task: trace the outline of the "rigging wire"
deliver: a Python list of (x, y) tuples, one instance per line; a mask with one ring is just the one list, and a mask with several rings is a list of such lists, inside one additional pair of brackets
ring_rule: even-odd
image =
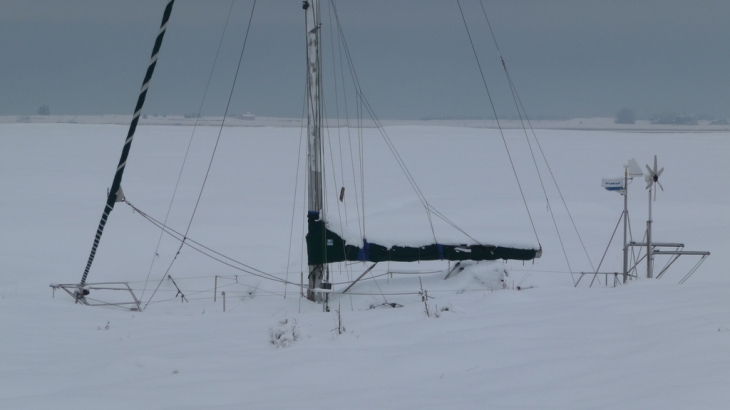
[[(339, 72), (342, 80), (342, 89), (346, 122), (346, 126), (350, 151), (351, 164), (353, 172), (353, 189), (355, 193), (355, 199), (357, 208), (358, 226), (361, 232), (361, 237), (363, 237), (360, 219), (356, 180), (352, 151), (352, 147), (347, 104), (347, 93), (342, 58), (342, 47), (338, 36), (337, 47), (338, 53), (335, 53), (335, 38), (333, 30), (332, 13), (334, 7), (334, 0), (330, 0), (328, 10), (330, 41), (332, 57), (333, 77), (335, 96), (335, 106), (337, 121), (338, 148), (340, 156), (340, 167), (343, 193), (339, 194), (344, 206), (345, 220), (345, 227), (349, 227), (348, 222), (349, 218), (347, 206), (348, 202), (344, 200), (344, 191), (346, 184), (344, 172), (344, 158), (342, 152), (342, 140), (339, 110), (338, 73), (335, 55), (339, 56), (340, 68)], [(352, 267), (345, 263), (338, 265), (341, 274), (343, 265), (347, 275), (348, 281), (352, 281)], [(353, 299), (350, 294), (351, 309), (354, 310)]]
[[(342, 52), (341, 43), (337, 40), (338, 48), (337, 46), (338, 53), (335, 52), (335, 38), (333, 30), (332, 11), (334, 7), (334, 0), (330, 0), (328, 4), (328, 11), (330, 42), (332, 58), (332, 68), (334, 88), (337, 131), (339, 158), (342, 186), (342, 191), (340, 195), (340, 200), (342, 201), (345, 215), (345, 227), (349, 227), (348, 222), (349, 218), (347, 206), (349, 201), (345, 201), (344, 195), (346, 183), (344, 172), (344, 157), (342, 151), (342, 136), (340, 120), (339, 107), (338, 75), (336, 55), (339, 57), (340, 65), (340, 75), (342, 79), (342, 88), (346, 117), (346, 127), (348, 134), (348, 141), (350, 145), (350, 153), (353, 172), (353, 188), (355, 192), (356, 204), (358, 207), (358, 227), (359, 225), (359, 204), (357, 204), (357, 187), (355, 182), (354, 163), (352, 163), (352, 155), (349, 122), (347, 111), (346, 84), (344, 78), (344, 71), (342, 61)], [(352, 267), (346, 264), (338, 263), (338, 268), (341, 275), (343, 264), (346, 275), (349, 281), (352, 281)], [(354, 309), (352, 296), (350, 295), (351, 309)], [(338, 214), (340, 209), (338, 203)], [(340, 222), (342, 220), (340, 215)]]
[[(249, 289), (253, 289), (266, 294), (261, 296), (272, 296), (281, 297), (282, 293), (265, 289), (257, 285), (250, 285), (242, 283), (231, 283), (227, 284), (221, 284), (216, 287), (210, 287), (202, 289), (192, 290), (188, 290), (185, 299), (188, 300), (199, 300), (208, 298), (191, 298), (188, 296), (203, 294), (213, 292), (217, 289), (229, 289), (234, 286), (239, 285)], [(365, 291), (349, 293), (349, 290), (346, 294), (341, 292), (335, 291), (330, 294), (345, 296), (346, 295), (360, 295), (375, 296), (390, 295), (395, 293), (388, 292), (366, 293)], [(399, 272), (387, 272), (372, 276), (372, 278), (363, 278), (357, 283), (367, 283), (373, 281), (374, 279), (393, 274), (397, 274)], [(434, 289), (433, 292), (454, 292), (469, 291), (486, 290), (483, 288), (470, 288), (468, 289)], [(227, 290), (227, 295), (249, 295), (252, 293), (248, 290)], [(160, 293), (178, 293), (178, 289), (171, 289), (169, 290), (160, 290)], [(410, 274), (417, 275), (421, 275), (425, 273), (443, 273), (442, 270), (437, 272), (415, 272)], [(351, 282), (337, 282), (332, 285), (349, 285)], [(166, 299), (160, 301), (176, 300), (177, 295)], [(150, 304), (158, 303), (160, 300), (150, 302)], [(97, 299), (89, 299), (98, 302), (103, 302)], [(122, 303), (110, 303), (107, 304), (117, 305)], [(132, 290), (141, 290), (138, 288), (129, 288)], [(409, 294), (420, 294), (417, 292), (412, 292)], [(182, 279), (178, 278), (175, 280), (179, 281)], [(206, 277), (211, 279), (211, 276)]]
[[(362, 239), (365, 235), (364, 230), (364, 223), (365, 219), (364, 210), (364, 205), (361, 213), (360, 205), (360, 201), (358, 193), (358, 188), (352, 144), (352, 135), (351, 131), (347, 95), (347, 89), (346, 85), (342, 46), (343, 40), (338, 28), (338, 54), (340, 65), (340, 75), (342, 83), (345, 116), (351, 167), (353, 179), (353, 188), (357, 213), (358, 228)], [(330, 0), (330, 6), (328, 9), (330, 13), (330, 31), (332, 27), (331, 19), (332, 11), (334, 11), (336, 17), (336, 8), (334, 0)], [(355, 101), (357, 118), (359, 122), (359, 110), (356, 98)], [(360, 123), (356, 121), (359, 137), (361, 128)], [(362, 152), (360, 151), (359, 159), (362, 161)], [(339, 20), (336, 18), (337, 24), (339, 28)], [(335, 70), (335, 84), (337, 81)], [(357, 96), (357, 87), (355, 91)], [(362, 174), (360, 174), (361, 179), (362, 181)]]
[(474, 241), (476, 243), (480, 245), (484, 245), (482, 243), (470, 235), (435, 208), (429, 203), (430, 210), (439, 218), (451, 226), (455, 229)]
[(459, 0), (456, 0), (470, 43), (480, 74), (486, 92), (504, 145), (519, 189), (520, 193), (537, 241), (539, 245), (540, 243), (539, 237), (528, 205), (509, 149), (506, 140), (503, 129), (502, 129), (491, 94), (489, 90), (483, 70), (467, 23)]
[[(303, 291), (304, 281), (303, 283), (304, 270), (304, 266), (302, 266), (304, 259), (304, 248), (306, 240), (303, 233), (300, 249), (300, 292), (299, 309), (301, 313), (301, 298), (304, 296)], [(306, 210), (309, 209), (307, 193), (309, 189), (310, 177), (309, 179), (310, 171), (304, 173), (304, 180), (302, 198), (302, 209)], [(306, 108), (309, 96), (309, 73), (306, 73), (304, 98), (303, 113)], [(309, 54), (307, 42), (307, 37), (305, 34), (305, 58), (308, 63), (309, 60)], [(306, 225), (307, 218), (302, 218), (302, 233), (307, 232)], [(305, 168), (309, 169), (309, 157), (307, 153)], [(300, 129), (300, 133), (304, 126), (304, 113), (302, 117)], [(307, 143), (309, 148), (309, 130), (307, 130)], [(307, 23), (306, 12), (305, 15), (305, 32), (307, 27)], [(309, 112), (307, 109), (307, 115), (309, 118)]]
[[(327, 146), (329, 149), (330, 164), (332, 164), (332, 179), (334, 183), (335, 193), (335, 197), (338, 198), (337, 187), (341, 186), (337, 182), (337, 176), (334, 157), (335, 157), (335, 153), (332, 147), (332, 138), (330, 134), (329, 127), (326, 127)], [(342, 219), (342, 208), (339, 201), (335, 198), (335, 204), (337, 205), (337, 216), (341, 227), (346, 226)], [(323, 178), (324, 182), (325, 201), (324, 207), (326, 207), (330, 204), (326, 201), (327, 185), (326, 178)], [(340, 166), (342, 166), (342, 157), (341, 138), (339, 142), (340, 144)], [(342, 265), (338, 263), (338, 270), (341, 275), (342, 272)], [(324, 117), (327, 118), (327, 110), (323, 105)], [(327, 281), (331, 281), (329, 277), (329, 268), (327, 268)], [(325, 148), (323, 144), (322, 149), (322, 155), (324, 158), (325, 152)], [(344, 171), (342, 174), (342, 182), (344, 187)], [(343, 248), (343, 256), (345, 256), (345, 251)], [(339, 136), (339, 124), (338, 126), (338, 138)], [(325, 256), (327, 251), (325, 247)], [(329, 213), (325, 214), (329, 216)]]
[[(206, 85), (193, 127), (184, 156), (173, 192), (164, 221), (166, 225), (170, 214), (187, 160), (201, 114), (206, 98), (221, 48), (223, 42), (234, 4), (234, 0), (231, 0), (231, 4), (229, 8), (226, 20), (216, 52)], [(140, 300), (143, 299), (147, 284), (156, 259), (164, 232), (161, 231), (156, 246), (145, 282), (145, 285), (140, 296)]]
[[(361, 112), (367, 112), (374, 122), (381, 136), (384, 140), (420, 201), (426, 212), (429, 223), (435, 243), (437, 242), (430, 209), (426, 199), (391, 140), (363, 93), (352, 59), (347, 43), (344, 37), (344, 32), (340, 23), (336, 8), (333, 2), (333, 9), (339, 36), (343, 46), (344, 53), (352, 78)], [(360, 164), (362, 177), (361, 180), (362, 194), (364, 197), (364, 167), (361, 160)], [(362, 159), (362, 138), (360, 138), (361, 154)]]
[[(330, 21), (330, 43), (332, 51), (332, 62), (334, 82), (335, 98), (336, 120), (339, 155), (339, 162), (341, 174), (343, 191), (345, 183), (342, 148), (342, 144), (339, 119), (339, 105), (337, 83), (337, 67), (335, 62), (334, 41), (334, 37), (332, 29), (332, 7), (328, 7), (328, 14)], [(332, 176), (334, 184), (335, 194), (335, 202), (337, 206), (338, 219), (340, 223), (343, 221), (342, 214), (343, 205), (345, 209), (345, 226), (347, 226), (347, 213), (346, 204), (342, 196), (343, 192), (338, 194), (337, 188), (340, 186), (337, 181), (336, 170), (334, 159), (334, 151), (332, 147), (332, 139), (326, 105), (323, 105), (324, 118), (327, 118), (327, 127), (325, 128), (332, 169)], [(342, 263), (337, 264), (339, 273), (342, 274)], [(343, 248), (343, 257), (345, 252)]]
[[(308, 205), (308, 201), (306, 193), (308, 191), (309, 177), (309, 172), (304, 172), (304, 181), (302, 197), (302, 209), (306, 210)], [(302, 238), (300, 250), (300, 273), (303, 278), (306, 265), (302, 265), (305, 259), (305, 249), (306, 238), (302, 234)], [(302, 233), (307, 232), (307, 218), (301, 218), (302, 222)], [(300, 288), (300, 294), (303, 292)], [(303, 287), (303, 282), (301, 284)]]
[[(362, 232), (361, 237), (366, 237), (366, 222), (364, 194), (364, 170), (362, 164), (364, 157), (362, 139), (363, 135), (362, 126), (362, 119), (361, 104), (359, 98), (359, 93), (355, 87), (353, 100), (354, 104), (355, 126), (355, 140), (357, 157), (358, 183), (354, 188), (356, 192), (360, 192), (360, 198), (359, 205), (361, 208), (361, 212)], [(353, 174), (355, 173), (354, 166), (355, 163), (353, 159)]]
[[(332, 175), (334, 183), (335, 195), (335, 202), (337, 206), (338, 219), (342, 222), (342, 212), (340, 202), (337, 198), (337, 188), (339, 185), (337, 182), (334, 159), (334, 154), (332, 148), (332, 143), (330, 134), (328, 126), (326, 129), (327, 140), (327, 144), (329, 149), (331, 164), (333, 170)], [(338, 264), (339, 268), (340, 273), (342, 273), (341, 269), (341, 265)], [(342, 162), (342, 158), (340, 154), (340, 161), (340, 165)], [(326, 107), (324, 111), (326, 119)], [(343, 253), (344, 255), (344, 248)]]
[[(334, 39), (332, 19), (332, 12), (331, 1), (328, 9), (330, 41), (331, 48), (333, 73), (336, 119), (337, 132), (340, 163), (341, 178), (343, 189), (345, 185), (344, 167), (342, 159), (343, 158), (342, 151), (342, 143), (340, 122), (339, 113), (339, 97), (337, 75), (337, 69), (335, 57)], [(347, 224), (348, 215), (347, 210), (347, 204), (342, 197), (343, 206), (344, 204), (345, 222)]]
[[(384, 140), (394, 156), (399, 166), (405, 175), (425, 209), (434, 240), (438, 243), (433, 225), (432, 213), (474, 241), (479, 242), (435, 209), (426, 199), (396, 148), (362, 91), (359, 81), (337, 12), (334, 0), (330, 0), (338, 31), (341, 66), (343, 66), (342, 59), (343, 54), (346, 59), (355, 90), (358, 126), (359, 159), (360, 175), (360, 188), (362, 201), (356, 200), (359, 209), (361, 201), (363, 206), (362, 215), (362, 224), (361, 237), (365, 237), (364, 222), (365, 218), (364, 205), (364, 149), (362, 131), (362, 113), (367, 112)], [(351, 163), (353, 167), (353, 179), (354, 177), (354, 161), (352, 157), (352, 145), (350, 144)], [(528, 213), (536, 238), (537, 234), (528, 208)], [(349, 116), (346, 112), (348, 120), (347, 127), (349, 136)], [(344, 70), (341, 70), (343, 83), (344, 85)], [(347, 112), (347, 106), (345, 102), (345, 109)]]
[[(486, 291), (491, 292), (502, 288), (498, 286), (494, 287), (475, 288), (465, 289), (439, 289), (429, 290), (429, 299), (432, 299), (431, 294), (455, 293), (478, 292), (482, 292)], [(349, 292), (346, 294), (353, 296), (419, 296), (423, 294), (419, 291), (394, 291), (392, 292), (386, 292), (382, 294), (378, 293), (358, 292)], [(154, 304), (165, 303), (178, 300), (177, 296), (164, 299), (149, 302), (154, 305)], [(203, 297), (186, 297), (186, 300), (195, 301), (210, 300), (210, 296)], [(108, 306), (114, 306), (124, 308), (121, 304), (109, 303), (105, 303), (99, 300), (89, 298), (89, 300), (103, 303)], [(269, 292), (265, 295), (258, 295), (258, 297), (266, 296), (281, 297), (281, 295), (275, 292)], [(210, 292), (210, 290), (196, 292), (195, 294)], [(342, 293), (334, 293), (331, 295), (344, 296)], [(236, 291), (229, 291), (232, 293), (240, 293)], [(260, 288), (253, 288), (257, 290), (264, 290)], [(234, 306), (234, 308), (240, 305), (240, 303)], [(245, 291), (241, 293), (249, 294)], [(232, 312), (233, 309), (227, 310)]]
[[(435, 209), (426, 199), (396, 148), (368, 101), (365, 97), (359, 82), (357, 75), (338, 16), (335, 4), (333, 0), (331, 0), (332, 7), (337, 25), (341, 47), (344, 51), (340, 53), (340, 58), (344, 55), (348, 64), (356, 95), (356, 99), (358, 111), (358, 123), (360, 150), (361, 195), (364, 197), (364, 176), (362, 134), (362, 112), (367, 112), (375, 124), (379, 132), (394, 156), (399, 166), (404, 173), (409, 182), (426, 211), (430, 226), (435, 242), (438, 242), (433, 225), (431, 212), (466, 236), (478, 243), (478, 241)], [(532, 219), (528, 208), (528, 215), (532, 224)], [(364, 228), (361, 237), (365, 237)], [(533, 223), (533, 230), (538, 237)], [(364, 209), (363, 211), (363, 223), (364, 221)], [(350, 161), (354, 166), (354, 161)], [(350, 149), (352, 158), (352, 149)]]
[(555, 218), (543, 180), (527, 130), (523, 116), (523, 111), (526, 117), (526, 111), (520, 109), (516, 88), (512, 80), (503, 57), (484, 7), (482, 0), (480, 0), (481, 9), (493, 40), (508, 82), (517, 113), (520, 121), (531, 156), (546, 202), (548, 211), (550, 215), (565, 259), (568, 269), (571, 273), (571, 278), (574, 284), (576, 283), (573, 272), (562, 237)]
[[(298, 150), (295, 180), (294, 195), (292, 206), (292, 215), (290, 229), (289, 245), (288, 247), (286, 271), (286, 279), (288, 283), (288, 277), (290, 264), (294, 225), (296, 206), (298, 183), (298, 177), (299, 173), (302, 148), (303, 134), (303, 126), (300, 126), (299, 146)], [(305, 91), (305, 95), (303, 100), (301, 122), (303, 125), (306, 106), (306, 89)], [(286, 299), (287, 291), (287, 284), (285, 284), (284, 297)]]
[[(235, 88), (241, 65), (255, 9), (257, 0), (254, 0), (249, 18), (247, 27), (236, 70), (226, 106), (217, 137), (200, 191), (194, 208), (184, 235), (177, 252), (170, 263), (155, 291), (157, 290), (165, 277), (169, 275), (170, 270), (177, 259), (184, 244), (192, 224), (204, 190), (213, 162), (221, 138), (222, 132)], [(154, 296), (154, 291), (150, 299)]]
[[(338, 190), (339, 185), (337, 179), (335, 162), (334, 161), (334, 151), (332, 147), (332, 137), (330, 131), (330, 123), (326, 105), (322, 103), (322, 110), (326, 123), (325, 129), (327, 146), (329, 149), (329, 154), (332, 171), (332, 179), (334, 184), (335, 196), (335, 203), (337, 207), (338, 218), (339, 222), (343, 221), (342, 214), (342, 207), (340, 202), (337, 198), (339, 197)], [(330, 21), (330, 43), (332, 51), (332, 62), (334, 81), (336, 117), (336, 122), (338, 139), (339, 153), (339, 161), (342, 179), (342, 185), (344, 188), (344, 171), (342, 163), (341, 139), (340, 135), (339, 118), (339, 111), (337, 93), (337, 82), (333, 35), (331, 20), (332, 16), (331, 7), (328, 7), (328, 14)], [(325, 202), (328, 206), (327, 198), (326, 178), (325, 181)], [(322, 158), (324, 158), (326, 149), (322, 145)], [(339, 273), (342, 274), (341, 264), (338, 264)], [(331, 281), (329, 277), (329, 268), (327, 271), (328, 276), (327, 280)], [(323, 101), (324, 94), (319, 98)], [(324, 89), (324, 82), (320, 86)], [(320, 60), (320, 67), (323, 67), (323, 65)], [(345, 221), (348, 218), (346, 214)], [(327, 250), (325, 247), (325, 255)], [(325, 168), (323, 162), (323, 169)]]
[(480, 0), (480, 5), (499, 56), (508, 81), (517, 110), (530, 150), (538, 175), (548, 206), (567, 264), (572, 276), (573, 271), (570, 265), (562, 238), (549, 202), (543, 181), (527, 133), (527, 129), (524, 125), (526, 122), (535, 141), (558, 192), (562, 202), (591, 267), (594, 271), (594, 266), (581, 236), (557, 182), (534, 129), (523, 105), (500, 50), (493, 30), (482, 1)]
[[(188, 237), (168, 226), (164, 225), (159, 221), (127, 201), (124, 201), (144, 218), (155, 225), (173, 238), (199, 252), (233, 268), (259, 277), (285, 283), (284, 279), (278, 278), (273, 275), (253, 267), (223, 254)], [(230, 263), (217, 258), (211, 254), (217, 255), (221, 258), (228, 260)], [(243, 268), (232, 265), (232, 262), (243, 267)]]

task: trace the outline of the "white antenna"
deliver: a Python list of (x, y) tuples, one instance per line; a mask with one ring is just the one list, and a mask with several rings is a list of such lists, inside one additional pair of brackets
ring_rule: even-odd
[(641, 169), (636, 160), (632, 158), (628, 162), (627, 169), (628, 167), (628, 174), (629, 178), (639, 177), (643, 176), (643, 173)]
[(624, 209), (622, 214), (623, 224), (623, 283), (626, 283), (628, 278), (628, 253), (629, 245), (627, 236), (628, 232), (628, 187), (629, 181), (632, 181), (634, 177), (640, 177), (644, 174), (634, 158), (629, 160), (627, 165), (624, 165), (624, 176), (619, 178), (602, 178), (602, 187), (607, 190), (620, 193), (624, 198)]

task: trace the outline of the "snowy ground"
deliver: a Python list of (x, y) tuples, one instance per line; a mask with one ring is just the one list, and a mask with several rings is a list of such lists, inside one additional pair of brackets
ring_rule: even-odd
[[(162, 279), (178, 244), (166, 237), (153, 259), (159, 231), (124, 204), (118, 204), (110, 218), (88, 281), (128, 280), (146, 302), (160, 283), (160, 288), (144, 312), (80, 306), (58, 291), (53, 299), (49, 283), (75, 283), (81, 276), (126, 131), (125, 125), (0, 124), (0, 348), (0, 409), (70, 408), (337, 408), (654, 409), (725, 409), (730, 401), (730, 285), (726, 262), (730, 241), (730, 192), (720, 178), (728, 173), (729, 133), (656, 133), (538, 130), (538, 136), (595, 267), (599, 263), (622, 208), (621, 196), (601, 190), (600, 177), (622, 174), (622, 164), (634, 156), (642, 166), (658, 154), (664, 188), (654, 204), (654, 240), (685, 243), (688, 250), (709, 250), (713, 255), (686, 284), (676, 285), (695, 260), (680, 261), (660, 280), (639, 280), (614, 288), (584, 280), (575, 289), (522, 133), (511, 129), (506, 134), (539, 237), (532, 232), (498, 131), (471, 128), (408, 126), (386, 128), (428, 201), (471, 234), (486, 242), (541, 243), (545, 255), (534, 263), (476, 264), (445, 281), (446, 263), (377, 266), (373, 278), (352, 288), (355, 295), (332, 295), (329, 314), (319, 305), (300, 300), (298, 288), (277, 283), (243, 274), (184, 248), (169, 272), (190, 301), (182, 304), (172, 283)], [(296, 128), (226, 128), (189, 236), (223, 253), (290, 282), (298, 282), (302, 268), (302, 172), (293, 209), (300, 130)], [(369, 235), (392, 234), (404, 241), (430, 234), (423, 209), (375, 130), (365, 130), (365, 227)], [(144, 126), (138, 130), (123, 185), (128, 200), (152, 216), (164, 219), (192, 127)], [(200, 127), (167, 223), (184, 232), (205, 172), (218, 128)], [(346, 131), (330, 129), (331, 147), (328, 215), (348, 215), (348, 227), (359, 231)], [(543, 164), (539, 163), (572, 271), (592, 270)], [(629, 189), (634, 238), (640, 240), (647, 210), (645, 183), (637, 180)], [(365, 268), (358, 265), (332, 267), (336, 291)], [(601, 270), (618, 271), (621, 263), (618, 241), (609, 249)], [(220, 293), (213, 303), (214, 275), (228, 295), (224, 314)], [(426, 317), (418, 278), (431, 297), (428, 308), (440, 317)], [(434, 223), (438, 238), (458, 237), (445, 223)], [(334, 200), (345, 175), (347, 209)], [(338, 335), (335, 311), (339, 307), (345, 331)], [(509, 273), (504, 291), (497, 279), (505, 268)], [(403, 308), (376, 307), (386, 302), (402, 304)], [(270, 341), (278, 331), (280, 348)], [(345, 160), (340, 168), (339, 140)], [(294, 209), (293, 242), (289, 244)]]

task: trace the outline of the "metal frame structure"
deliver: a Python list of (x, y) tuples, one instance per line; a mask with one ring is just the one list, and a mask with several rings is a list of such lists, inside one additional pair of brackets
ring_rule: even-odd
[[(684, 243), (665, 243), (652, 241), (652, 191), (655, 195), (655, 185), (659, 185), (663, 189), (657, 180), (665, 168), (657, 169), (657, 157), (654, 155), (654, 168), (646, 167), (649, 173), (646, 177), (649, 203), (648, 204), (648, 218), (646, 228), (646, 242), (627, 242), (628, 222), (628, 189), (629, 179), (642, 174), (640, 170), (630, 172), (629, 168), (638, 167), (633, 159), (629, 161), (629, 165), (624, 166), (623, 187), (619, 186), (617, 181), (604, 179), (603, 186), (610, 191), (619, 192), (624, 198), (624, 208), (622, 214), (624, 228), (623, 237), (623, 272), (579, 272), (580, 277), (573, 286), (577, 287), (584, 275), (595, 275), (589, 286), (593, 284), (598, 275), (605, 275), (605, 283), (608, 287), (608, 275), (614, 275), (614, 287), (618, 279), (618, 275), (622, 273), (624, 285), (629, 277), (638, 278), (637, 267), (646, 257), (647, 261), (647, 278), (654, 278), (654, 255), (669, 255), (670, 259), (656, 276), (657, 279), (661, 278), (680, 256), (685, 255), (702, 257), (678, 283), (683, 284), (694, 273), (710, 254), (710, 251), (684, 251)], [(629, 269), (628, 262), (628, 255), (630, 247), (646, 248), (646, 254), (640, 258)], [(657, 250), (657, 248), (676, 248), (673, 250)]]
[[(103, 282), (99, 283), (88, 283), (81, 286), (78, 284), (51, 284), (50, 286), (54, 292), (54, 297), (56, 289), (62, 289), (78, 302), (88, 306), (114, 306), (124, 308), (133, 311), (141, 311), (141, 300), (138, 299), (132, 289), (127, 282)], [(124, 291), (129, 292), (134, 302), (122, 302), (116, 303), (99, 301), (97, 302), (92, 302), (93, 299), (85, 297), (88, 293), (84, 291), (99, 290)], [(131, 304), (133, 307), (126, 307)]]
[[(700, 256), (700, 259), (680, 281), (679, 284), (683, 283), (692, 276), (710, 254), (710, 251), (683, 251), (685, 245), (681, 243), (671, 243), (655, 242), (651, 244), (651, 250), (652, 257), (655, 255), (669, 255), (670, 259), (656, 276), (656, 279), (661, 278), (668, 270), (682, 255), (693, 256)], [(606, 275), (606, 286), (608, 286), (608, 275), (615, 275), (614, 286), (618, 280), (618, 275), (622, 274), (621, 272), (579, 272), (580, 277), (576, 283), (576, 288), (584, 275), (594, 275), (594, 279), (591, 283), (591, 287), (597, 275)], [(637, 278), (639, 274), (635, 271), (639, 265), (646, 257), (646, 254), (634, 262), (635, 263), (623, 273), (626, 277)], [(648, 243), (644, 242), (633, 242), (626, 243), (626, 248), (633, 247), (646, 248)], [(676, 248), (673, 250), (657, 250), (657, 248)]]

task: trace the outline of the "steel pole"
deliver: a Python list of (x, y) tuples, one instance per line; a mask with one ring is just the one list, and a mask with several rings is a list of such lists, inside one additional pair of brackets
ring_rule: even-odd
[(652, 278), (653, 274), (652, 259), (653, 259), (652, 250), (651, 236), (652, 232), (652, 193), (653, 185), (649, 190), (649, 197), (648, 195), (649, 203), (649, 209), (647, 225), (647, 278)]
[(625, 167), (624, 186), (624, 218), (623, 247), (623, 281), (624, 285), (627, 281), (628, 275), (628, 245), (627, 241), (628, 221), (628, 199), (627, 201), (628, 193), (628, 167), (629, 166)]
[[(324, 220), (323, 209), (324, 198), (322, 187), (323, 183), (321, 130), (322, 118), (322, 102), (321, 98), (322, 88), (321, 58), (320, 51), (320, 29), (321, 25), (319, 0), (310, 0), (303, 3), (305, 13), (307, 56), (307, 84), (308, 130), (307, 160), (308, 172), (308, 216), (313, 215), (319, 220)], [(312, 289), (320, 287), (324, 275), (325, 267), (324, 263), (323, 264), (309, 265), (308, 288), (307, 297), (311, 300), (321, 301), (321, 295), (315, 293)]]

